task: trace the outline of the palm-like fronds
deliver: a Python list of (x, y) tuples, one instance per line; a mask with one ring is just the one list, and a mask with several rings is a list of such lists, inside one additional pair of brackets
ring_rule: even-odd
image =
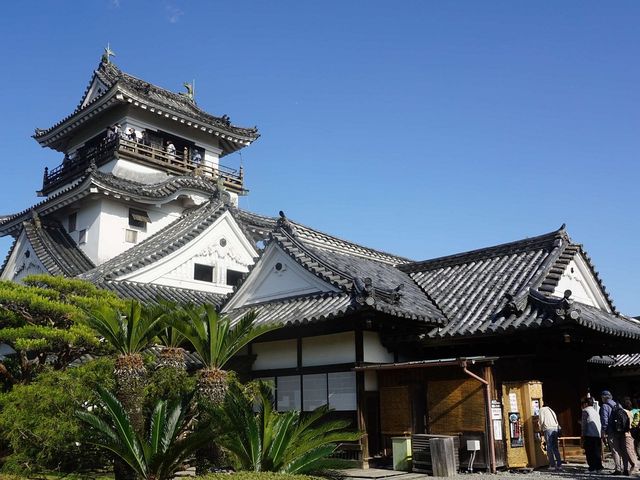
[(231, 357), (251, 341), (267, 332), (280, 327), (278, 325), (266, 325), (254, 326), (255, 312), (250, 312), (242, 317), (233, 327), (229, 318), (218, 315), (214, 305), (204, 305), (200, 306), (186, 305), (183, 311), (184, 315), (175, 315), (169, 322), (186, 337), (193, 346), (200, 361), (209, 369), (222, 369)]
[(259, 412), (254, 414), (254, 403), (246, 397), (237, 385), (231, 385), (223, 406), (214, 411), (220, 429), (219, 444), (232, 454), (239, 468), (246, 470), (292, 473), (303, 473), (330, 466), (327, 458), (335, 449), (338, 443), (358, 440), (361, 435), (356, 432), (350, 432), (343, 430), (349, 425), (349, 421), (324, 421), (329, 411), (328, 407), (320, 407), (304, 417), (299, 411), (275, 412), (272, 407), (273, 397), (267, 384), (259, 384)]
[(152, 414), (148, 436), (144, 438), (136, 433), (122, 405), (113, 394), (98, 386), (98, 391), (107, 419), (103, 419), (96, 415), (85, 411), (77, 411), (77, 416), (95, 430), (100, 440), (91, 441), (100, 447), (109, 450), (125, 462), (142, 478), (162, 480), (170, 478), (181, 466), (184, 460), (198, 448), (209, 440), (210, 432), (203, 430), (184, 436), (189, 419), (190, 398), (185, 398), (175, 402), (158, 401)]
[(158, 318), (162, 318), (163, 322), (163, 327), (160, 331), (157, 336), (160, 344), (171, 349), (176, 349), (182, 347), (186, 340), (185, 336), (176, 328), (171, 325), (170, 319), (177, 315), (185, 318), (184, 310), (176, 303), (159, 298), (156, 305), (147, 307), (152, 312), (151, 315)]
[(143, 308), (139, 302), (133, 300), (127, 303), (127, 310), (123, 311), (104, 305), (97, 307), (90, 312), (87, 321), (90, 326), (103, 337), (122, 355), (129, 355), (139, 353), (146, 348), (164, 327), (164, 316), (161, 311), (153, 308)]

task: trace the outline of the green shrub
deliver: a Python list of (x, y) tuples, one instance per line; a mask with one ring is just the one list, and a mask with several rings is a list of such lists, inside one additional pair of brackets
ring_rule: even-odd
[(75, 415), (76, 410), (96, 404), (96, 400), (94, 389), (97, 384), (110, 388), (114, 383), (112, 378), (113, 362), (109, 359), (100, 359), (75, 368), (60, 371), (47, 368), (29, 384), (15, 385), (11, 391), (0, 395), (0, 437), (9, 444), (10, 452), (2, 467), (2, 471), (15, 473), (19, 472), (28, 473), (47, 471), (80, 471), (103, 466), (107, 463), (105, 456), (89, 445), (76, 443), (85, 429)]
[(340, 443), (358, 440), (362, 434), (345, 430), (350, 422), (343, 420), (328, 420), (329, 407), (325, 405), (310, 412), (289, 411), (277, 412), (273, 409), (274, 399), (270, 388), (267, 384), (259, 382), (257, 387), (258, 391), (257, 398), (250, 397), (238, 384), (232, 383), (222, 405), (212, 410), (213, 420), (212, 424), (217, 434), (216, 442), (228, 453), (236, 470), (276, 472), (294, 474), (312, 473), (341, 467), (345, 462), (330, 457)]
[(194, 391), (196, 386), (196, 379), (188, 374), (187, 371), (170, 368), (155, 368), (149, 376), (147, 384), (144, 390), (144, 411), (148, 414), (152, 411), (155, 405), (158, 400), (177, 400)]

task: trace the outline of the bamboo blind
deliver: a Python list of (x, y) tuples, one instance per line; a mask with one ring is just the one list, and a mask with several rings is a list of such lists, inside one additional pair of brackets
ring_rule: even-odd
[(464, 431), (485, 431), (486, 427), (484, 394), (482, 386), (476, 379), (461, 379), (428, 381), (427, 395), (429, 418), (429, 432), (436, 434), (452, 434)]
[(395, 387), (385, 387), (380, 390), (380, 408), (381, 430), (382, 434), (389, 435), (404, 435), (412, 433), (412, 411), (409, 386), (397, 386)]

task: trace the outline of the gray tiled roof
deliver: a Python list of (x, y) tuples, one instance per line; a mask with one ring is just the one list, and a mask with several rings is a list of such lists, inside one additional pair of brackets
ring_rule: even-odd
[(416, 263), (401, 265), (400, 269), (408, 273), (417, 284), (434, 299), (435, 303), (441, 308), (449, 320), (448, 324), (437, 332), (436, 336), (461, 335), (472, 334), (487, 318), (491, 318), (507, 302), (505, 294), (517, 294), (528, 289), (544, 271), (546, 265), (552, 265), (568, 238), (564, 229), (544, 235), (506, 244)]
[[(492, 330), (537, 327), (544, 322), (551, 323), (551, 318), (538, 311), (536, 306), (529, 301), (529, 290), (537, 291), (548, 295), (554, 291), (566, 267), (578, 252), (583, 254), (595, 278), (599, 279), (588, 258), (580, 245), (572, 243), (563, 226), (559, 230), (543, 235), (505, 244), (425, 261), (400, 265), (398, 268), (410, 274), (412, 278), (434, 301), (443, 310), (449, 321), (447, 325), (431, 332), (430, 337), (468, 336)], [(511, 302), (521, 303), (520, 315), (513, 314), (507, 318), (496, 319), (506, 306)], [(603, 312), (599, 319), (603, 322), (620, 322), (612, 303), (606, 296), (614, 315)], [(587, 323), (595, 327), (593, 313), (590, 307), (585, 307), (582, 318)]]
[(228, 209), (222, 202), (214, 200), (213, 202), (207, 202), (202, 205), (187, 212), (160, 231), (115, 257), (79, 277), (96, 283), (105, 280), (113, 280), (118, 277), (139, 269), (157, 261), (184, 246), (199, 235), (219, 218)]
[(155, 303), (158, 299), (162, 299), (181, 304), (191, 303), (196, 304), (212, 304), (218, 306), (222, 302), (224, 295), (190, 289), (185, 289), (154, 284), (124, 281), (102, 281), (96, 283), (96, 286), (112, 291), (122, 298), (129, 299), (135, 299), (143, 303)]
[(610, 368), (636, 368), (640, 367), (640, 353), (634, 353), (632, 354), (628, 354), (614, 355), (613, 358), (614, 361)]
[[(83, 107), (81, 102), (72, 114), (66, 117), (48, 129), (37, 129), (34, 137), (38, 139), (45, 136), (84, 110), (88, 109), (95, 103), (117, 91), (128, 92), (134, 95), (142, 101), (159, 108), (193, 119), (230, 136), (242, 140), (245, 145), (254, 141), (259, 137), (257, 127), (245, 128), (232, 125), (227, 117), (219, 117), (211, 115), (199, 108), (194, 101), (190, 100), (187, 96), (172, 92), (154, 85), (121, 71), (112, 63), (101, 62), (94, 74), (108, 89)], [(229, 144), (229, 150), (236, 150), (240, 146)]]
[[(368, 259), (392, 265), (396, 265), (409, 262), (409, 259), (399, 256), (360, 245), (319, 231), (294, 221), (288, 220), (290, 224), (294, 227), (298, 239), (311, 247), (316, 247), (328, 251), (362, 257)], [(243, 210), (237, 212), (236, 218), (243, 223), (249, 231), (256, 233), (261, 234), (267, 238), (269, 233), (277, 228), (278, 218), (261, 215)]]
[(33, 248), (36, 255), (50, 274), (67, 276), (72, 277), (94, 268), (94, 264), (74, 242), (61, 225), (34, 221), (23, 222), (26, 236)]
[(4, 260), (0, 269), (0, 274), (4, 271), (11, 256), (13, 252), (17, 245), (18, 238), (16, 237), (13, 241), (10, 247), (5, 256)]
[(205, 177), (196, 177), (188, 175), (174, 175), (161, 182), (153, 183), (143, 183), (123, 178), (97, 170), (92, 170), (59, 192), (32, 206), (20, 212), (4, 217), (0, 222), (0, 232), (6, 234), (10, 228), (16, 228), (15, 223), (31, 217), (33, 211), (50, 210), (60, 198), (70, 195), (88, 195), (90, 187), (95, 187), (102, 191), (131, 197), (135, 200), (144, 201), (167, 199), (177, 196), (183, 191), (195, 191), (207, 196), (216, 192), (217, 188), (214, 182)]
[[(35, 220), (25, 220), (21, 225), (27, 239), (32, 247), (34, 253), (46, 269), (49, 274), (72, 277), (94, 268), (93, 262), (77, 246), (74, 241), (67, 233), (63, 227), (56, 222)], [(12, 253), (17, 245), (17, 236), (0, 269), (3, 272)]]
[(343, 292), (333, 293), (329, 292), (288, 298), (280, 300), (251, 305), (233, 310), (228, 314), (230, 318), (237, 319), (249, 311), (256, 311), (256, 324), (274, 324), (291, 325), (313, 323), (339, 317), (358, 309), (351, 295)]
[(592, 364), (598, 365), (611, 366), (615, 364), (615, 359), (613, 356), (607, 355), (598, 355), (590, 357), (587, 361), (587, 363)]
[(547, 297), (543, 294), (535, 290), (530, 290), (524, 302), (519, 306), (509, 303), (500, 311), (480, 324), (475, 330), (475, 334), (510, 332), (529, 329), (571, 325), (581, 327), (610, 336), (636, 340), (640, 338), (640, 321), (617, 314), (609, 313), (595, 307), (565, 299)]
[(210, 195), (217, 191), (217, 187), (215, 181), (203, 176), (181, 175), (171, 175), (165, 180), (160, 182), (146, 183), (139, 182), (117, 176), (97, 170), (90, 174), (93, 185), (123, 194), (126, 194), (144, 199), (161, 199), (173, 197), (179, 192), (183, 190), (193, 190), (206, 195)]
[[(399, 318), (421, 321), (433, 325), (442, 324), (445, 320), (444, 316), (427, 296), (411, 280), (407, 275), (396, 269), (393, 265), (361, 256), (362, 252), (358, 250), (353, 254), (347, 254), (344, 248), (340, 254), (333, 249), (321, 249), (316, 241), (310, 246), (306, 237), (297, 226), (285, 220), (284, 225), (278, 225), (272, 233), (271, 238), (280, 248), (304, 268), (340, 290), (339, 293), (304, 296), (272, 301), (249, 307), (258, 309), (258, 322), (276, 321), (290, 323), (304, 323), (346, 314), (350, 311), (372, 309)], [(372, 285), (371, 289), (363, 290), (366, 279), (371, 279)], [(241, 308), (242, 313), (249, 308)], [(231, 313), (235, 317), (238, 310)]]

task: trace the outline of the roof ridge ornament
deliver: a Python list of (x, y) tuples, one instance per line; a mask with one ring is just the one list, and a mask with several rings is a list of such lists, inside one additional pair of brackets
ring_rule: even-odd
[(110, 49), (110, 45), (111, 44), (107, 43), (107, 47), (104, 50), (104, 52), (101, 58), (101, 62), (104, 64), (111, 64), (110, 57), (112, 56), (116, 56), (115, 52), (114, 51)]
[(31, 214), (32, 212), (32, 218), (34, 226), (39, 230), (42, 226), (41, 220), (38, 213), (35, 209), (32, 209)]
[(290, 234), (295, 237), (297, 236), (297, 233), (293, 225), (288, 219), (282, 209), (279, 213), (280, 218), (278, 218), (277, 222), (277, 226), (288, 232)]
[(211, 201), (211, 205), (213, 205), (214, 201), (219, 201), (228, 206), (232, 204), (231, 199), (231, 194), (227, 190), (224, 184), (223, 177), (219, 176), (216, 181), (216, 187), (210, 197)]
[(520, 315), (523, 311), (523, 306), (518, 303), (514, 295), (510, 293), (506, 293), (504, 296), (507, 302), (503, 308), (503, 312), (507, 315)]
[(187, 98), (187, 99), (195, 104), (195, 78), (191, 83), (187, 82), (184, 82), (183, 85), (186, 88), (187, 92), (181, 92), (178, 94)]
[(403, 295), (402, 290), (404, 289), (405, 285), (404, 283), (400, 283), (392, 292), (391, 297), (392, 303), (397, 304), (399, 303)]
[(355, 299), (357, 303), (370, 306), (372, 306), (376, 303), (375, 292), (372, 280), (370, 277), (366, 277), (363, 279), (359, 277), (353, 277), (353, 288), (356, 295)]

